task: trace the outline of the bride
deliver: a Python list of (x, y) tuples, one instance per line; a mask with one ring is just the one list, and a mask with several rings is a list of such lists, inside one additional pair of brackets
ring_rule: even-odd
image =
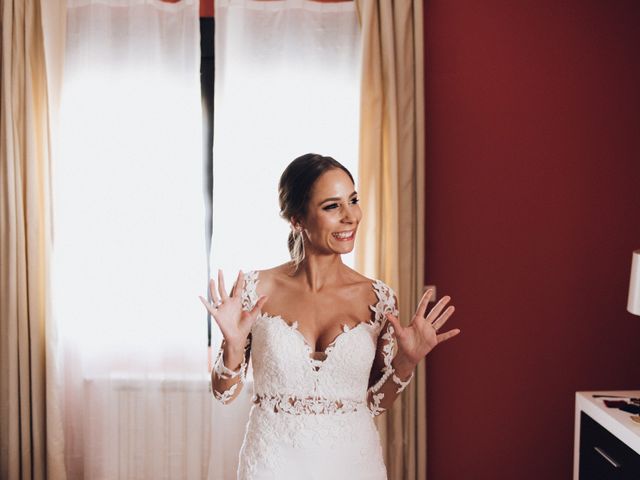
[[(267, 270), (240, 273), (229, 295), (226, 289), (222, 272), (218, 271), (218, 283), (210, 281), (211, 302), (199, 297), (220, 328), (224, 338), (211, 375), (213, 393), (223, 404), (232, 401), (242, 388), (250, 357), (253, 365), (254, 389), (253, 403), (239, 459), (238, 480), (334, 479), (365, 480), (387, 478), (380, 442), (373, 417), (388, 409), (410, 382), (417, 363), (437, 345), (458, 334), (460, 329), (437, 333), (454, 311), (446, 295), (427, 313), (427, 306), (432, 296), (431, 289), (424, 294), (409, 325), (404, 327), (398, 320), (397, 299), (391, 288), (381, 281), (369, 279), (343, 264), (341, 255), (352, 251), (362, 215), (352, 176), (344, 166), (332, 158), (315, 154), (306, 154), (294, 160), (284, 171), (279, 182), (280, 214), (291, 226), (288, 243), (292, 261)], [(259, 249), (260, 239), (256, 233), (256, 244)]]

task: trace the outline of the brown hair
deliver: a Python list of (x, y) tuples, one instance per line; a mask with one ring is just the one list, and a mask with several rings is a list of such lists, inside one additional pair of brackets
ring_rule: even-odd
[[(346, 167), (332, 157), (309, 153), (298, 157), (288, 165), (281, 176), (279, 183), (279, 198), (280, 214), (283, 219), (290, 222), (293, 217), (298, 221), (306, 216), (308, 204), (313, 186), (318, 178), (327, 171), (334, 169), (340, 169), (345, 171), (353, 183), (353, 177)], [(304, 242), (302, 232), (295, 234), (292, 230), (288, 237), (288, 248), (296, 270), (304, 258)]]

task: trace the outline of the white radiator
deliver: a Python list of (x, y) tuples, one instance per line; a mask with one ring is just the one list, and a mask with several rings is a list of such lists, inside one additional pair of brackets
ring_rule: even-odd
[(243, 437), (251, 401), (252, 385), (248, 382), (240, 396), (232, 404), (224, 406), (215, 400), (210, 391), (209, 378), (207, 374), (187, 376), (142, 376), (126, 375), (87, 379), (84, 383), (83, 428), (84, 448), (83, 469), (85, 479), (160, 480), (228, 480), (235, 479), (238, 453)]

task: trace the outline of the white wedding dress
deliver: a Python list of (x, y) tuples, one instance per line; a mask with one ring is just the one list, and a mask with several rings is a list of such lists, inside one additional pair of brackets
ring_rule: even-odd
[[(324, 351), (323, 360), (314, 359), (314, 350), (297, 328), (297, 321), (290, 324), (281, 317), (262, 313), (255, 322), (246, 346), (246, 358), (252, 358), (254, 385), (254, 400), (240, 453), (238, 472), (238, 480), (330, 480), (383, 480), (387, 478), (379, 436), (372, 417), (382, 412), (380, 402), (384, 394), (379, 391), (383, 383), (394, 380), (401, 392), (407, 384), (396, 377), (391, 364), (394, 346), (393, 328), (385, 317), (386, 312), (397, 315), (393, 291), (380, 280), (372, 283), (378, 302), (370, 307), (373, 318), (352, 328), (343, 325), (343, 331)], [(256, 288), (259, 272), (253, 271), (245, 274), (245, 287), (242, 293), (243, 309), (250, 310), (258, 299)], [(243, 381), (246, 371), (246, 360), (237, 372), (232, 372), (222, 364), (222, 348), (216, 360), (215, 370), (224, 378), (232, 378), (237, 374)], [(381, 356), (384, 366), (376, 377), (375, 385), (369, 386), (371, 370), (376, 354)], [(231, 399), (240, 381), (225, 392), (213, 392), (224, 404)]]

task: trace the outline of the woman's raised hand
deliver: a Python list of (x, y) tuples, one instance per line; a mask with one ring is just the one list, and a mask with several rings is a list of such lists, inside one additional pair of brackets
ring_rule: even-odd
[(209, 303), (206, 299), (201, 296), (199, 297), (220, 328), (226, 342), (231, 346), (238, 348), (244, 348), (245, 343), (254, 322), (260, 313), (262, 307), (266, 301), (267, 297), (262, 295), (258, 300), (252, 310), (246, 311), (242, 309), (242, 304), (241, 293), (244, 287), (244, 275), (242, 271), (239, 272), (238, 277), (229, 295), (227, 295), (222, 271), (218, 269), (218, 287), (217, 292), (215, 281), (211, 278), (209, 286), (212, 303)]
[(437, 345), (459, 334), (460, 329), (454, 329), (438, 334), (437, 332), (454, 312), (454, 306), (445, 307), (451, 298), (445, 295), (425, 317), (426, 310), (433, 293), (433, 289), (428, 289), (423, 296), (411, 321), (407, 327), (401, 325), (398, 318), (390, 314), (385, 315), (394, 327), (398, 344), (398, 354), (402, 355), (407, 363), (415, 365)]

